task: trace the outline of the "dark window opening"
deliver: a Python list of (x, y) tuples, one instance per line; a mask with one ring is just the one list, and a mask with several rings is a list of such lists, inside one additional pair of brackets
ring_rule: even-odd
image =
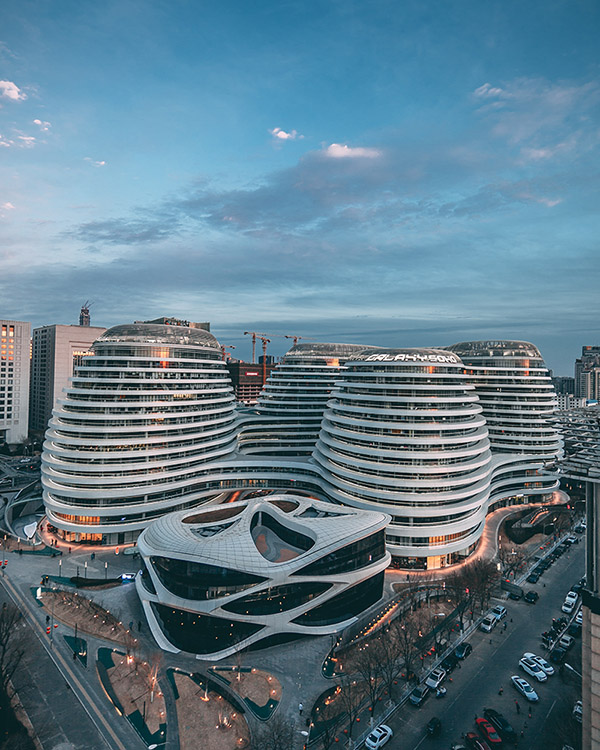
[(384, 571), (346, 590), (311, 610), (295, 618), (292, 622), (307, 626), (323, 626), (338, 623), (360, 614), (378, 601), (383, 593)]

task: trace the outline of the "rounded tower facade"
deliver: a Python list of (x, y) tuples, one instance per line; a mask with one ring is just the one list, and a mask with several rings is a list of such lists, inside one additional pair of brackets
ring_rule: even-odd
[(236, 422), (231, 384), (217, 340), (203, 329), (155, 324), (119, 325), (105, 332), (93, 345), (93, 356), (85, 357), (63, 399), (54, 410), (45, 438), (42, 459), (43, 496), (48, 519), (66, 541), (117, 544), (133, 541), (151, 521), (171, 511), (193, 507), (208, 498), (197, 477), (215, 463), (230, 456), (235, 448)]
[(432, 349), (385, 349), (362, 353), (347, 362), (345, 375), (334, 391), (326, 409), (313, 459), (322, 475), (326, 492), (335, 502), (365, 509), (385, 511), (393, 518), (386, 531), (386, 543), (398, 567), (425, 569), (438, 568), (458, 561), (472, 553), (483, 530), (489, 493), (491, 457), (487, 430), (478, 398), (459, 357), (451, 352)]

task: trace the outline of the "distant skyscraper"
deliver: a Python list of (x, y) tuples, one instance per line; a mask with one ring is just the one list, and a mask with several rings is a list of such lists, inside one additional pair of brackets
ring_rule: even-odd
[(89, 327), (91, 321), (90, 319), (89, 302), (86, 302), (81, 308), (79, 320), (79, 325)]
[(29, 410), (29, 426), (32, 431), (45, 431), (54, 408), (63, 391), (67, 387), (75, 369), (90, 352), (91, 344), (107, 329), (99, 327), (66, 325), (52, 325), (33, 329), (31, 372), (31, 388)]
[(582, 353), (581, 357), (576, 359), (575, 364), (575, 397), (597, 400), (600, 398), (600, 345), (582, 347)]
[(27, 438), (28, 431), (27, 418), (29, 395), (30, 346), (29, 348), (31, 324), (27, 322), (0, 320), (0, 443), (19, 444)]

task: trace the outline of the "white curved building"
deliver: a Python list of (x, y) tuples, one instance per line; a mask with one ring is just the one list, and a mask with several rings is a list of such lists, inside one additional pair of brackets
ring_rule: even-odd
[(199, 475), (216, 462), (230, 456), (236, 447), (236, 424), (231, 384), (217, 340), (203, 329), (153, 324), (119, 325), (105, 332), (93, 345), (93, 355), (84, 359), (63, 399), (54, 410), (46, 436), (42, 458), (43, 497), (48, 519), (65, 540), (118, 544), (133, 541), (149, 522), (167, 512), (192, 507), (211, 496), (198, 482)]
[(520, 341), (475, 341), (455, 344), (448, 349), (459, 356), (465, 364), (466, 371), (478, 394), (488, 429), (491, 449), (494, 456), (490, 506), (498, 507), (528, 497), (533, 500), (536, 495), (542, 501), (559, 486), (555, 463), (561, 452), (560, 438), (551, 420), (557, 404), (553, 384), (539, 350), (532, 343)]
[(334, 502), (360, 508), (384, 511), (392, 516), (385, 540), (399, 568), (438, 568), (463, 558), (472, 552), (483, 531), (491, 476), (488, 434), (479, 400), (458, 356), (448, 351), (429, 349), (383, 349), (374, 353), (366, 352), (347, 362), (344, 376), (333, 393), (324, 416), (320, 435), (313, 458), (323, 478), (323, 489)]
[(263, 647), (304, 636), (337, 633), (356, 621), (358, 615), (382, 598), (384, 571), (391, 557), (385, 549), (384, 530), (389, 518), (385, 513), (360, 511), (293, 495), (274, 495), (172, 514), (155, 522), (139, 536), (138, 545), (145, 566), (135, 581), (153, 636), (163, 650), (190, 652), (201, 658), (220, 659), (260, 641)]
[(316, 444), (326, 403), (347, 359), (369, 347), (350, 344), (302, 343), (294, 346), (272, 372), (259, 398), (256, 408), (243, 411), (239, 436), (239, 448), (244, 455), (310, 456)]

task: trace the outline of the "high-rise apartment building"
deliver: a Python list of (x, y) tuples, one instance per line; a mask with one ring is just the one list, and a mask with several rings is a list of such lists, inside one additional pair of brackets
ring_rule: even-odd
[(29, 376), (30, 368), (30, 338), (31, 324), (26, 322), (7, 320), (0, 320), (0, 443), (17, 444), (22, 442), (27, 438), (28, 429)]
[(582, 353), (581, 357), (576, 359), (575, 364), (575, 396), (581, 398), (596, 400), (600, 400), (600, 345), (582, 347)]
[(101, 327), (66, 325), (51, 325), (33, 329), (31, 369), (31, 382), (29, 412), (29, 426), (32, 431), (45, 431), (55, 406), (63, 391), (69, 384), (69, 379), (75, 374), (75, 369), (90, 352), (91, 345), (106, 329)]
[(235, 399), (242, 404), (251, 405), (257, 403), (260, 394), (263, 388), (263, 366), (264, 368), (264, 374), (267, 378), (274, 368), (275, 364), (252, 364), (247, 362), (237, 361), (229, 361), (227, 366), (233, 387)]

